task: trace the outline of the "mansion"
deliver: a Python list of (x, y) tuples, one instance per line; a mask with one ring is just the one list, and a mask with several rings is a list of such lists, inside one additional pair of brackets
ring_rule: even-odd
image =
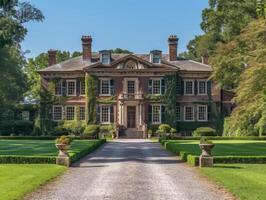
[(64, 96), (64, 101), (55, 101), (51, 107), (51, 117), (55, 122), (65, 120), (79, 120), (97, 124), (114, 124), (122, 129), (119, 136), (144, 138), (148, 128), (153, 130), (161, 124), (166, 123), (177, 129), (178, 133), (184, 135), (189, 135), (192, 131), (198, 127), (207, 126), (216, 127), (220, 119), (224, 117), (224, 112), (229, 114), (232, 106), (230, 102), (231, 98), (231, 94), (218, 88), (216, 84), (209, 79), (213, 69), (208, 64), (208, 58), (204, 57), (201, 62), (197, 62), (180, 58), (177, 56), (178, 50), (178, 39), (174, 34), (168, 37), (168, 54), (158, 50), (152, 50), (148, 53), (142, 54), (115, 54), (108, 50), (102, 50), (96, 53), (92, 51), (92, 40), (91, 36), (82, 36), (82, 56), (76, 57), (60, 63), (56, 63), (56, 50), (49, 50), (49, 66), (39, 71), (44, 89), (48, 89), (49, 83), (54, 82), (53, 95), (59, 98)]

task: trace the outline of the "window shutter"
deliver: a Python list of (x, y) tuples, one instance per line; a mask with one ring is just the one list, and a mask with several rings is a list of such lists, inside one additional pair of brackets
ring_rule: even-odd
[(163, 78), (161, 81), (161, 94), (164, 94), (165, 92), (165, 82)]
[(162, 105), (161, 108), (161, 122), (164, 123), (165, 121), (165, 106)]
[(66, 80), (62, 80), (62, 95), (65, 96), (66, 96), (67, 92), (66, 89), (67, 91), (67, 87), (66, 83), (67, 85)]
[(114, 123), (114, 107), (112, 106), (110, 106), (110, 122), (113, 123)]
[(110, 92), (112, 96), (114, 93), (114, 80), (112, 78), (110, 81)]
[(197, 95), (198, 91), (198, 81), (196, 79), (194, 82), (194, 95)]
[(149, 79), (148, 86), (148, 94), (152, 94), (152, 79)]
[(210, 95), (211, 95), (211, 81), (207, 81), (207, 94)]
[(95, 95), (97, 95), (101, 94), (100, 89), (101, 91), (101, 80), (98, 80), (97, 83), (97, 94)]
[(78, 78), (76, 81), (76, 96), (79, 96), (80, 94), (80, 88), (81, 82)]
[(176, 91), (177, 95), (181, 95), (182, 94), (181, 89), (181, 84), (182, 80), (178, 77), (177, 79), (176, 86)]
[(181, 81), (181, 95), (184, 95), (184, 81)]
[(101, 108), (98, 104), (97, 108), (96, 119), (97, 124), (98, 123), (100, 123), (100, 116), (101, 112)]
[(211, 105), (208, 105), (207, 110), (207, 120), (210, 121), (211, 117)]
[(149, 105), (148, 108), (148, 123), (152, 123), (152, 105)]

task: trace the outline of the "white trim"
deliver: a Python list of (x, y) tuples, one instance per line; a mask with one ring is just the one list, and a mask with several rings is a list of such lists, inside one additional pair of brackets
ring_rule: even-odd
[[(164, 78), (150, 78), (152, 81), (152, 94), (155, 95), (161, 95), (162, 93), (162, 79)], [(154, 89), (154, 82), (155, 80), (159, 80), (160, 82), (160, 93), (157, 94), (153, 93)]]
[[(197, 90), (197, 94), (201, 96), (207, 95), (207, 80), (197, 80), (198, 84)], [(200, 89), (199, 85), (199, 82), (205, 82), (205, 93), (199, 93), (199, 87)]]
[[(207, 105), (198, 105), (197, 108), (197, 121), (202, 122), (207, 122), (208, 120), (208, 109)], [(200, 120), (199, 117), (199, 107), (205, 107), (205, 112), (206, 110), (205, 116), (205, 120)]]
[[(193, 96), (195, 92), (194, 91), (194, 80), (190, 79), (186, 79), (185, 81), (184, 79), (184, 95), (189, 96)], [(187, 82), (192, 82), (192, 94), (187, 94), (186, 91), (186, 86)]]
[[(99, 79), (100, 81), (100, 91), (99, 96), (111, 96), (111, 89), (110, 85), (111, 81), (111, 78), (101, 78)], [(102, 81), (104, 80), (109, 80), (108, 90), (108, 94), (102, 94)]]
[[(194, 106), (192, 105), (188, 106), (184, 106), (184, 121), (189, 122), (195, 121), (195, 115), (194, 117), (195, 113), (194, 110)], [(186, 109), (187, 107), (191, 107), (192, 109), (192, 115), (193, 119), (191, 120), (186, 120)]]
[[(111, 123), (110, 120), (110, 113), (111, 115), (110, 108), (112, 106), (108, 105), (99, 105), (100, 107), (100, 124), (110, 124)], [(108, 121), (106, 122), (102, 122), (102, 107), (108, 107)]]
[[(76, 96), (76, 80), (74, 79), (69, 79), (67, 80), (66, 81), (66, 95), (69, 96)], [(75, 84), (74, 94), (73, 95), (69, 95), (68, 92), (68, 82), (74, 82)]]
[[(74, 105), (67, 105), (69, 106), (65, 106), (65, 120), (68, 121), (74, 121), (76, 116), (75, 117), (76, 113), (76, 106)], [(74, 107), (74, 116), (73, 120), (68, 120), (67, 117), (67, 108), (71, 108), (69, 107)]]
[[(179, 107), (179, 114), (180, 118), (178, 120), (178, 118), (175, 120), (179, 121), (177, 122), (182, 121), (182, 113), (181, 115), (182, 111), (181, 113), (182, 107), (181, 106), (176, 106), (176, 109)], [(176, 113), (177, 115), (177, 110)]]
[[(152, 117), (151, 121), (152, 119), (152, 124), (161, 124), (162, 122), (161, 116), (162, 114), (162, 105), (160, 104), (151, 104), (152, 108), (152, 114), (151, 119)], [(154, 122), (153, 119), (153, 106), (159, 106), (160, 108), (159, 118), (159, 122)]]
[[(53, 105), (52, 114), (53, 121), (62, 121), (63, 119), (63, 114), (64, 110), (63, 112), (63, 106), (61, 105)], [(61, 107), (61, 119), (57, 120), (54, 119), (54, 108), (56, 107)]]

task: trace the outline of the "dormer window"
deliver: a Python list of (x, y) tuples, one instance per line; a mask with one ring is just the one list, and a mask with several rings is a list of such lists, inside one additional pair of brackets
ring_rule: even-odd
[(154, 50), (150, 52), (150, 62), (154, 63), (155, 64), (160, 64), (161, 62), (161, 53), (163, 53), (159, 50)]
[(100, 60), (102, 63), (103, 64), (110, 64), (111, 60), (111, 52), (107, 50), (103, 50), (101, 51), (100, 52)]

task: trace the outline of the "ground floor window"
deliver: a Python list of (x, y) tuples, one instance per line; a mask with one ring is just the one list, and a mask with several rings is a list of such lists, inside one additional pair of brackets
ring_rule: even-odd
[(79, 119), (81, 120), (85, 120), (85, 107), (79, 107)]
[(194, 121), (194, 107), (192, 106), (185, 106), (184, 109), (184, 120), (187, 121)]
[(21, 116), (22, 116), (22, 120), (30, 120), (30, 115), (29, 111), (22, 111)]
[(161, 123), (161, 106), (159, 105), (152, 105), (152, 122), (153, 124), (157, 124)]
[(63, 116), (63, 107), (61, 106), (53, 106), (53, 120), (56, 121), (62, 120)]
[(101, 123), (110, 123), (110, 106), (101, 106), (100, 112), (101, 110), (100, 115), (100, 119)]
[(177, 121), (181, 121), (181, 110), (180, 106), (177, 106), (176, 109), (176, 115)]
[(198, 111), (197, 113), (198, 115), (197, 114), (198, 121), (207, 121), (207, 106), (205, 105), (199, 105), (198, 107)]
[(66, 120), (74, 120), (75, 118), (75, 106), (67, 106), (66, 109)]

